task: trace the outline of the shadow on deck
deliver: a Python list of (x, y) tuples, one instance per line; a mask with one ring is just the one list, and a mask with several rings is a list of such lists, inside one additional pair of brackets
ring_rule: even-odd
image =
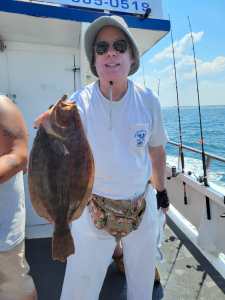
[[(210, 264), (201, 254), (196, 248), (168, 218), (168, 225), (165, 229), (165, 240), (162, 247), (164, 255), (164, 262), (158, 265), (161, 279), (161, 285), (155, 286), (152, 299), (150, 294), (149, 300), (158, 300), (163, 298), (165, 300), (225, 300), (225, 280)], [(45, 248), (50, 249), (51, 245), (51, 239), (34, 239), (31, 246), (26, 240), (27, 258), (30, 265), (31, 275), (39, 285), (37, 287), (39, 291), (39, 300), (60, 300), (61, 289), (65, 268), (65, 264), (53, 262), (51, 258), (51, 253), (44, 259), (39, 255), (40, 249)], [(112, 263), (109, 268), (100, 295), (99, 300), (126, 300), (126, 281), (125, 276), (117, 271), (115, 265)], [(45, 271), (45, 265), (49, 266), (48, 278), (43, 270)], [(51, 281), (55, 283), (54, 288), (50, 290)]]
[[(118, 272), (114, 263), (112, 263), (109, 268), (103, 285), (99, 299), (100, 300), (126, 300), (126, 280), (125, 275), (122, 274)], [(153, 296), (152, 300), (158, 300), (163, 298), (163, 290), (161, 284), (158, 285), (154, 287)]]
[[(182, 233), (171, 220), (168, 219), (169, 226), (166, 226), (165, 233), (165, 240), (162, 249), (164, 256), (164, 262), (159, 265), (158, 268), (160, 272), (161, 284), (154, 287), (152, 300), (160, 300), (158, 299), (170, 300), (225, 300), (225, 280), (202, 255), (199, 251)], [(111, 264), (108, 270), (100, 296), (99, 300), (126, 300), (126, 281), (125, 276), (117, 272), (115, 265)]]

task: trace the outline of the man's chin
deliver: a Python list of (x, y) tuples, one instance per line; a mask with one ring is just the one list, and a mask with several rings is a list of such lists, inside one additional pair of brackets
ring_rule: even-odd
[(121, 74), (116, 72), (112, 73), (112, 72), (109, 74), (105, 74), (99, 78), (101, 79), (99, 80), (110, 81), (117, 81), (125, 79), (126, 77), (121, 76)]

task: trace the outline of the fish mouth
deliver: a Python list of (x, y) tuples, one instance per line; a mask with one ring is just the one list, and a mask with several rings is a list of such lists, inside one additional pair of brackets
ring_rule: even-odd
[(75, 103), (68, 99), (68, 97), (65, 93), (65, 95), (63, 95), (53, 107), (52, 110), (62, 110), (66, 111), (73, 110), (75, 106)]
[(75, 106), (74, 102), (73, 102), (69, 100), (65, 100), (59, 103), (60, 107), (63, 111), (69, 111), (73, 110)]
[(72, 120), (74, 117), (74, 111), (76, 106), (75, 103), (68, 99), (67, 95), (65, 95), (51, 108), (50, 117), (52, 125), (55, 124), (55, 126), (62, 128), (69, 127), (71, 124)]

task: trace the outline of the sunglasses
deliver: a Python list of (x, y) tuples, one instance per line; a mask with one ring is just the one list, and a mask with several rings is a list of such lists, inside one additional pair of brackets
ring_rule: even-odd
[[(127, 51), (128, 47), (128, 42), (126, 40), (120, 39), (122, 40), (117, 40), (112, 43), (112, 48), (116, 51), (120, 53), (125, 53)], [(110, 43), (109, 43), (106, 41), (100, 41), (96, 43), (94, 47), (95, 49), (96, 54), (101, 55), (107, 53), (110, 47)]]

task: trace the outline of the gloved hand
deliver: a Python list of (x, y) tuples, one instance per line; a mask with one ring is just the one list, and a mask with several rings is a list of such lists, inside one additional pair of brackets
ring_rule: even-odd
[(165, 189), (161, 191), (157, 191), (156, 195), (157, 201), (157, 207), (158, 209), (161, 208), (167, 209), (169, 206), (169, 200), (166, 189)]

